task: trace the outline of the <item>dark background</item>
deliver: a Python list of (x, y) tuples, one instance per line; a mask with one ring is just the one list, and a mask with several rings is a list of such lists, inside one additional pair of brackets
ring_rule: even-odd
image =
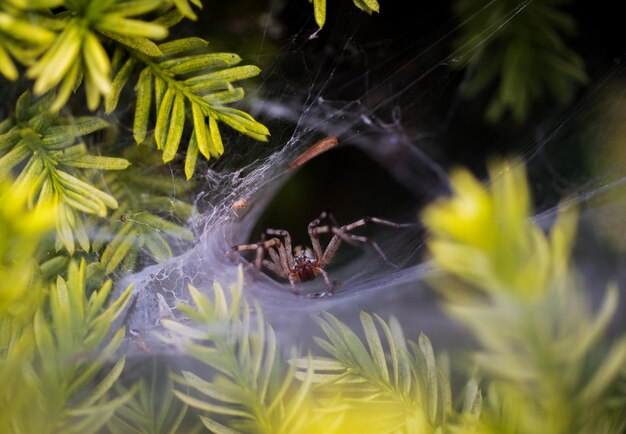
[[(204, 33), (215, 50), (230, 50), (240, 53), (245, 62), (259, 64), (263, 71), (252, 94), (259, 98), (275, 98), (296, 111), (305, 109), (307, 98), (318, 95), (342, 107), (356, 108), (386, 123), (398, 125), (411, 142), (445, 170), (457, 165), (466, 166), (483, 178), (486, 173), (486, 162), (494, 156), (522, 155), (528, 162), (537, 211), (550, 209), (564, 196), (578, 194), (580, 186), (598, 178), (597, 155), (602, 153), (597, 130), (614, 128), (601, 96), (613, 86), (622, 87), (624, 51), (621, 16), (612, 2), (558, 2), (577, 22), (577, 33), (564, 38), (565, 42), (583, 58), (589, 82), (573, 89), (570, 101), (564, 104), (546, 98), (535, 105), (525, 123), (517, 123), (506, 117), (494, 124), (485, 123), (484, 112), (493, 94), (488, 92), (472, 100), (458, 96), (465, 72), (451, 67), (449, 61), (454, 41), (462, 31), (458, 18), (452, 12), (452, 2), (423, 2), (413, 3), (380, 0), (381, 12), (370, 16), (360, 11), (348, 0), (328, 1), (326, 25), (319, 33), (313, 19), (312, 5), (304, 0), (262, 2), (258, 1), (206, 2), (198, 22), (182, 29), (183, 33)], [(391, 176), (389, 167), (382, 167), (375, 157), (350, 146), (350, 138), (340, 137), (341, 147), (310, 161), (286, 182), (259, 221), (253, 239), (266, 227), (287, 228), (300, 242), (306, 242), (305, 225), (322, 210), (331, 210), (342, 224), (370, 214), (399, 219), (414, 215), (419, 208), (443, 191), (424, 179), (425, 188), (436, 192), (419, 198)], [(272, 133), (270, 143), (264, 144), (248, 141), (232, 143), (233, 160), (242, 163), (270, 153), (291, 137), (294, 127), (254, 114), (268, 124)], [(305, 136), (311, 145), (329, 133)]]

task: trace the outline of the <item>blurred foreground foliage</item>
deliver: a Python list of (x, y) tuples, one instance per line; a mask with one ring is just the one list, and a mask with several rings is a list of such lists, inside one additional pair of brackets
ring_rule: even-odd
[(444, 306), (450, 315), (470, 330), (481, 347), (474, 356), (488, 387), (478, 432), (506, 433), (609, 433), (622, 432), (626, 426), (625, 410), (626, 336), (607, 337), (607, 329), (618, 307), (617, 285), (610, 284), (597, 313), (592, 312), (591, 301), (571, 263), (571, 255), (577, 224), (577, 209), (564, 205), (558, 210), (554, 224), (547, 235), (532, 219), (530, 194), (523, 163), (496, 163), (490, 168), (491, 180), (486, 188), (465, 170), (456, 170), (451, 176), (454, 195), (428, 207), (423, 215), (424, 223), (431, 233), (428, 243), (434, 264), (446, 271), (446, 275), (431, 279), (433, 285), (445, 298)]

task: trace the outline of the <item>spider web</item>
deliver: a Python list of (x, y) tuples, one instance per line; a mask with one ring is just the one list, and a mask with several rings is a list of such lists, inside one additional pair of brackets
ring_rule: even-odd
[[(558, 201), (582, 207), (580, 235), (575, 255), (589, 289), (600, 297), (609, 279), (625, 282), (621, 262), (626, 241), (623, 218), (625, 214), (624, 131), (618, 121), (625, 113), (622, 64), (603, 59), (596, 65), (599, 70), (585, 92), (566, 107), (554, 110), (523, 133), (507, 134), (506, 128), (469, 127), (482, 119), (455, 92), (465, 73), (453, 68), (456, 53), (449, 48), (461, 28), (439, 9), (417, 23), (426, 27), (416, 38), (408, 21), (392, 22), (402, 15), (401, 6), (382, 3), (382, 16), (368, 17), (347, 4), (330, 11), (325, 30), (316, 32), (311, 18), (292, 33), (281, 18), (290, 7), (275, 1), (258, 12), (259, 27), (252, 30), (258, 46), (242, 58), (258, 58), (265, 66), (260, 86), (247, 96), (250, 112), (269, 127), (272, 135), (268, 145), (234, 135), (228, 137), (226, 155), (201, 167), (201, 188), (196, 201), (199, 213), (191, 225), (197, 235), (197, 242), (166, 263), (157, 264), (125, 278), (120, 287), (134, 281), (135, 299), (124, 320), (128, 328), (143, 335), (159, 328), (160, 319), (177, 315), (176, 303), (188, 300), (188, 284), (208, 292), (216, 280), (227, 286), (236, 280), (239, 264), (244, 264), (246, 294), (258, 301), (283, 344), (297, 343), (306, 347), (314, 331), (310, 315), (329, 310), (349, 324), (357, 323), (359, 310), (398, 317), (411, 339), (423, 331), (441, 345), (457, 348), (466, 345), (467, 336), (442, 314), (424, 279), (433, 273), (425, 257), (423, 233), (416, 220), (421, 206), (448, 191), (447, 169), (461, 163), (480, 175), (485, 175), (484, 163), (492, 154), (517, 154), (526, 161), (537, 210), (536, 221), (548, 228), (556, 216)], [(346, 185), (371, 191), (359, 201), (378, 202), (378, 216), (400, 222), (416, 222), (414, 229), (372, 227), (366, 232), (398, 267), (390, 267), (372, 248), (341, 247), (337, 264), (326, 269), (339, 286), (333, 298), (317, 299), (305, 295), (326, 290), (323, 278), (301, 285), (304, 296), (292, 296), (288, 283), (263, 272), (257, 273), (250, 264), (251, 256), (228, 253), (232, 245), (258, 241), (261, 222), (275, 228), (306, 228), (306, 224), (329, 206), (325, 201), (340, 205), (330, 211), (342, 215), (341, 223), (349, 223), (365, 216), (356, 211), (367, 207), (341, 192)], [(288, 169), (287, 164), (322, 137), (337, 136), (341, 145), (299, 168)], [(311, 190), (301, 188), (291, 203), (275, 204), (281, 194), (305, 174), (315, 180)], [(476, 50), (509, 26), (520, 8), (512, 8), (509, 16), (474, 42)], [(388, 20), (374, 38), (363, 37), (363, 29), (372, 29), (372, 20)], [(280, 221), (266, 221), (265, 215), (271, 207), (282, 209)], [(298, 208), (317, 209), (303, 219)], [(131, 353), (141, 351), (131, 343), (126, 350)], [(322, 183), (327, 190), (312, 193)], [(308, 203), (314, 195), (321, 202)], [(163, 352), (176, 351), (170, 348), (158, 348)]]

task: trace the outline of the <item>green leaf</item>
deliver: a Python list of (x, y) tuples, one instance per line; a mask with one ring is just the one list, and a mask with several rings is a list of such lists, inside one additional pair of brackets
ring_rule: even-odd
[(192, 20), (197, 20), (197, 17), (187, 0), (173, 0), (174, 3), (177, 9), (186, 17)]
[(170, 162), (175, 156), (181, 141), (185, 120), (185, 101), (183, 96), (177, 93), (174, 97), (173, 105), (169, 122), (169, 129), (167, 133), (167, 138), (163, 147), (163, 162)]
[(262, 71), (255, 65), (244, 65), (220, 70), (196, 76), (185, 80), (185, 84), (192, 87), (191, 88), (194, 92), (201, 93), (205, 90), (204, 86), (211, 85), (215, 82), (230, 82), (242, 80), (256, 76)]
[(419, 347), (426, 363), (427, 384), (428, 404), (428, 414), (430, 423), (434, 425), (436, 421), (438, 399), (437, 376), (436, 365), (434, 353), (431, 343), (427, 336), (422, 333), (421, 332), (418, 339)]
[(5, 133), (0, 135), (0, 152), (3, 153), (7, 150), (14, 146), (20, 140), (21, 136), (18, 130), (12, 129)]
[(134, 50), (152, 57), (158, 57), (163, 56), (163, 54), (157, 45), (152, 41), (144, 37), (123, 35), (122, 34), (118, 34), (114, 31), (109, 31), (102, 29), (98, 29), (99, 33)]
[(168, 88), (165, 93), (158, 109), (155, 131), (155, 137), (158, 149), (162, 149), (166, 143), (170, 123), (172, 117), (171, 115), (174, 98), (176, 93), (172, 88)]
[(21, 140), (12, 150), (8, 152), (0, 158), (0, 178), (6, 178), (10, 173), (11, 169), (20, 163), (27, 158), (30, 153), (29, 147)]
[(615, 382), (617, 378), (623, 370), (626, 362), (626, 338), (623, 337), (613, 345), (601, 364), (597, 369), (595, 373), (588, 382), (580, 395), (581, 404), (585, 407), (597, 402), (601, 399), (603, 394), (606, 394), (610, 386)]
[(0, 73), (13, 82), (19, 78), (19, 73), (16, 67), (8, 53), (0, 44)]
[(67, 102), (70, 96), (80, 84), (82, 80), (83, 70), (81, 63), (77, 62), (73, 64), (63, 80), (57, 92), (57, 96), (50, 108), (51, 112), (59, 112)]
[(99, 31), (102, 31), (114, 33), (132, 37), (141, 37), (153, 39), (162, 39), (168, 36), (168, 29), (157, 23), (146, 22), (144, 21), (119, 17), (119, 16), (108, 15), (98, 22), (97, 27)]
[(348, 368), (341, 362), (334, 359), (324, 358), (319, 357), (311, 358), (302, 358), (289, 359), (289, 363), (299, 369), (306, 369), (310, 366), (316, 371), (344, 371)]
[(194, 135), (198, 150), (202, 153), (205, 158), (210, 159), (210, 150), (211, 144), (207, 135), (207, 129), (205, 124), (204, 115), (200, 106), (196, 103), (192, 103), (192, 113), (194, 125)]
[(35, 94), (40, 95), (46, 92), (58, 84), (72, 65), (77, 60), (81, 45), (82, 39), (82, 30), (77, 24), (70, 24), (65, 29), (55, 40), (46, 53), (34, 64), (28, 69), (26, 73), (29, 78), (36, 78), (35, 84), (33, 90)]
[(135, 231), (130, 231), (115, 244), (115, 248), (112, 247), (108, 252), (107, 250), (113, 242), (108, 246), (104, 253), (110, 253), (105, 259), (104, 254), (100, 261), (104, 264), (106, 264), (105, 273), (108, 274), (112, 273), (118, 266), (126, 256), (133, 246), (138, 235)]
[(388, 369), (385, 358), (385, 355), (380, 337), (377, 331), (371, 316), (365, 312), (361, 311), (360, 317), (364, 332), (367, 340), (368, 346), (374, 362), (379, 373), (382, 377), (383, 381), (388, 382), (389, 378)]
[(170, 28), (182, 21), (184, 17), (177, 9), (173, 9), (168, 12), (160, 16), (152, 22), (157, 23), (167, 28)]
[(241, 432), (229, 428), (223, 425), (212, 419), (205, 416), (200, 416), (200, 419), (205, 427), (212, 433), (219, 434), (238, 434)]
[(146, 234), (145, 235), (145, 246), (157, 262), (160, 262), (169, 258), (172, 257), (172, 252), (170, 247), (166, 240), (157, 232), (151, 232)]
[(87, 32), (83, 38), (82, 53), (87, 72), (94, 85), (100, 93), (106, 95), (111, 92), (111, 84), (109, 76), (111, 67), (108, 56), (98, 39), (93, 33)]
[(89, 155), (85, 155), (79, 158), (64, 161), (64, 164), (74, 167), (104, 170), (125, 170), (131, 163), (122, 158), (108, 157)]
[(315, 21), (320, 29), (324, 26), (326, 17), (326, 0), (313, 0)]
[(244, 417), (248, 417), (248, 414), (244, 411), (238, 410), (231, 407), (227, 406), (212, 404), (202, 400), (194, 398), (188, 395), (182, 393), (178, 391), (174, 391), (175, 396), (183, 402), (188, 405), (197, 409), (210, 413), (223, 414), (221, 415)]
[(205, 48), (208, 44), (205, 40), (197, 37), (189, 37), (185, 38), (181, 38), (176, 40), (163, 43), (159, 45), (159, 48), (163, 54), (163, 56), (168, 56), (201, 48)]
[(80, 403), (84, 407), (91, 407), (111, 389), (121, 374), (125, 364), (125, 357), (120, 358), (112, 368), (93, 390), (91, 390), (88, 396)]
[(141, 72), (136, 88), (137, 93), (136, 107), (133, 128), (133, 132), (136, 143), (141, 143), (145, 140), (148, 124), (151, 104), (152, 90), (152, 74), (146, 69)]
[(232, 66), (241, 62), (241, 57), (233, 53), (208, 53), (189, 56), (167, 60), (160, 64), (172, 74), (187, 74), (206, 69), (221, 68)]
[(109, 114), (117, 107), (118, 101), (122, 90), (132, 74), (134, 66), (136, 65), (136, 60), (129, 57), (114, 77), (111, 87), (111, 92), (105, 97), (105, 113)]
[(64, 201), (70, 206), (85, 213), (95, 214), (101, 217), (106, 216), (107, 209), (105, 204), (100, 200), (91, 196), (86, 196), (71, 190), (66, 190), (64, 193)]
[(196, 135), (195, 130), (192, 134), (186, 153), (185, 164), (184, 169), (185, 175), (187, 180), (191, 179), (194, 173), (196, 165), (198, 154), (198, 145), (196, 139)]
[(237, 404), (241, 402), (241, 397), (238, 393), (236, 396), (231, 396), (226, 392), (228, 389), (219, 385), (212, 384), (191, 372), (189, 371), (182, 371), (185, 380), (184, 384), (194, 388), (194, 389), (210, 398), (226, 403)]
[(254, 133), (261, 136), (265, 136), (269, 135), (268, 129), (263, 125), (254, 120), (251, 116), (244, 112), (230, 107), (222, 107), (218, 106), (213, 108), (217, 115), (218, 119), (229, 125), (234, 129), (248, 135)]
[(379, 12), (379, 5), (377, 1), (378, 0), (353, 0), (354, 4), (360, 9), (365, 12), (371, 15), (372, 12)]
[(9, 13), (0, 12), (0, 31), (8, 35), (13, 39), (24, 42), (25, 41), (37, 45), (45, 45), (53, 41), (55, 35), (44, 27), (31, 23), (24, 19), (20, 19), (18, 15), (13, 16)]
[(202, 99), (211, 105), (223, 105), (239, 101), (244, 98), (244, 92), (243, 88), (239, 87), (234, 87), (223, 91), (210, 93), (202, 95)]
[(87, 196), (91, 196), (100, 200), (109, 208), (114, 209), (118, 207), (117, 201), (111, 196), (101, 191), (89, 184), (62, 171), (57, 171), (57, 174), (62, 185), (78, 193), (81, 193)]
[(131, 0), (122, 3), (115, 11), (115, 14), (119, 14), (126, 17), (131, 16), (142, 15), (155, 10), (159, 8), (160, 3), (153, 0)]
[(209, 128), (211, 140), (211, 146), (209, 150), (213, 156), (220, 156), (224, 153), (224, 149), (220, 133), (218, 128), (217, 123), (213, 117), (209, 117)]

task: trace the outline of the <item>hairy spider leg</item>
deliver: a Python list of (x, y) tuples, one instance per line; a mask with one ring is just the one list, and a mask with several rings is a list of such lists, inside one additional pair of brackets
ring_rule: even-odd
[(271, 235), (275, 235), (283, 237), (284, 249), (286, 254), (284, 266), (286, 265), (288, 270), (289, 269), (294, 266), (294, 262), (292, 244), (291, 236), (287, 230), (277, 229), (266, 229), (265, 233)]
[[(262, 235), (262, 241), (258, 243), (233, 246), (233, 250), (237, 251), (252, 250), (256, 250), (255, 267), (260, 271), (262, 265), (279, 276), (288, 279), (294, 294), (298, 294), (299, 291), (295, 284), (297, 280), (297, 273), (292, 272), (293, 260), (293, 254), (291, 246), (291, 238), (289, 233), (285, 230), (268, 229)], [(265, 241), (265, 233), (269, 235), (278, 235), (284, 237), (284, 244), (280, 239), (275, 237)], [(265, 251), (269, 253), (271, 261), (263, 258)]]
[(320, 266), (324, 267), (331, 262), (340, 246), (342, 241), (345, 241), (354, 244), (358, 242), (371, 244), (380, 256), (389, 264), (396, 266), (387, 259), (379, 245), (374, 241), (366, 237), (348, 233), (354, 229), (363, 226), (369, 223), (375, 223), (397, 228), (408, 227), (413, 226), (410, 224), (401, 224), (374, 217), (366, 217), (349, 224), (340, 227), (330, 226), (320, 226), (313, 229), (314, 234), (330, 233), (334, 234), (325, 251), (320, 262)]
[(322, 248), (319, 239), (319, 234), (315, 230), (327, 216), (329, 214), (325, 211), (320, 214), (318, 218), (310, 222), (308, 226), (308, 232), (316, 260), (321, 263), (323, 255)]
[(274, 247), (269, 247), (267, 250), (272, 260), (263, 259), (262, 264), (267, 268), (278, 276), (286, 279), (290, 270), (284, 267), (280, 259), (280, 255), (279, 254)]
[(260, 271), (263, 261), (264, 252), (270, 248), (276, 246), (280, 253), (281, 248), (284, 250), (282, 243), (279, 238), (272, 238), (272, 239), (252, 244), (246, 244), (233, 246), (232, 249), (236, 251), (256, 250), (255, 265), (256, 269)]
[(278, 276), (282, 278), (286, 278), (288, 277), (284, 274), (283, 270), (276, 266), (274, 262), (264, 259), (261, 264), (274, 273)]
[(325, 282), (329, 289), (328, 294), (330, 295), (334, 294), (334, 286), (329, 277), (328, 273), (322, 268), (316, 265), (315, 270), (318, 272), (322, 275), (325, 281)]
[[(309, 223), (308, 227), (308, 231), (318, 264), (323, 267), (329, 264), (328, 262), (324, 263), (323, 257), (324, 253), (319, 240), (319, 235), (323, 233), (331, 233), (331, 227), (340, 227), (333, 215), (327, 211), (323, 211), (318, 218)], [(343, 241), (356, 246), (358, 244), (345, 235), (341, 235)], [(320, 226), (321, 222), (326, 219), (330, 220), (330, 225)]]

